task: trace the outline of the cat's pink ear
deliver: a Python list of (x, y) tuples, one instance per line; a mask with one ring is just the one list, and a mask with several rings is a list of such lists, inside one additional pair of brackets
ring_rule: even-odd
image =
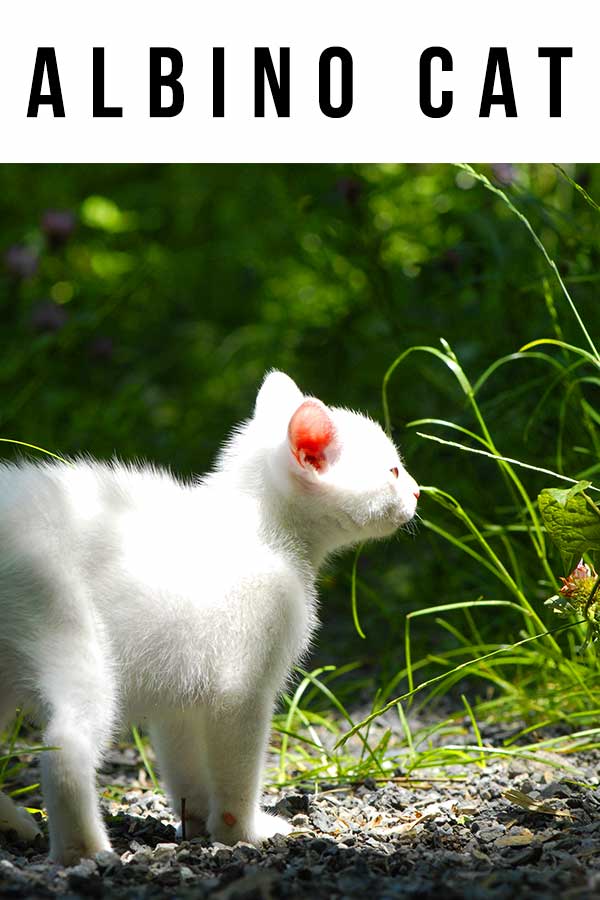
[(323, 403), (315, 399), (307, 399), (300, 406), (291, 418), (288, 428), (288, 438), (291, 451), (299, 464), (304, 468), (312, 467), (316, 471), (324, 470), (330, 460), (335, 444), (335, 428), (329, 412)]

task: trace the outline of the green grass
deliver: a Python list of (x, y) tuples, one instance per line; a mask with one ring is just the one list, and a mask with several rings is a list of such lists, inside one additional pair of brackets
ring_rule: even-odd
[[(384, 426), (392, 435), (400, 417), (400, 404), (391, 388), (423, 380), (430, 392), (433, 405), (405, 424), (415, 454), (427, 450), (436, 476), (421, 487), (420, 534), (411, 546), (411, 592), (400, 607), (396, 597), (375, 589), (358, 565), (372, 550), (358, 548), (349, 566), (349, 612), (362, 647), (372, 646), (367, 605), (376, 609), (398, 641), (368, 673), (359, 661), (298, 671), (298, 683), (273, 721), (277, 763), (270, 775), (272, 785), (310, 783), (316, 786), (392, 779), (411, 784), (461, 777), (465, 765), (485, 766), (490, 758), (540, 758), (575, 778), (578, 771), (568, 762), (571, 754), (600, 746), (600, 668), (594, 645), (581, 652), (587, 634), (585, 621), (558, 621), (543, 604), (567, 573), (548, 537), (536, 500), (541, 488), (591, 480), (590, 491), (600, 491), (600, 415), (593, 400), (600, 383), (600, 353), (570, 290), (600, 276), (592, 272), (574, 273), (559, 261), (550, 219), (541, 213), (539, 229), (523, 210), (524, 196), (503, 190), (471, 166), (462, 165), (478, 191), (494, 203), (492, 215), (506, 215), (531, 249), (539, 268), (522, 271), (521, 303), (537, 303), (547, 316), (548, 336), (527, 333), (527, 317), (524, 313), (513, 352), (501, 354), (471, 376), (468, 341), (466, 352), (454, 326), (451, 339), (432, 346), (429, 337), (409, 345), (391, 362), (381, 381)], [(0, 784), (9, 783), (20, 770), (17, 730), (9, 739), (8, 756), (0, 758)], [(558, 166), (564, 186), (596, 215), (600, 208), (584, 188)], [(515, 447), (516, 425), (508, 430), (506, 410), (520, 410), (523, 444)], [(495, 745), (486, 740), (486, 727), (502, 722), (510, 736)], [(498, 279), (487, 279), (474, 270), (472, 283), (499, 296)], [(155, 789), (158, 784), (141, 738), (134, 729), (134, 739)], [(490, 251), (506, 261), (498, 238), (490, 239)], [(374, 193), (374, 202), (386, 199), (386, 216), (392, 215), (389, 199)], [(532, 437), (538, 438), (531, 456), (525, 452)], [(437, 566), (420, 564), (428, 552)]]
[(163, 793), (162, 789), (160, 785), (151, 762), (148, 755), (144, 741), (138, 729), (135, 725), (131, 725), (131, 730), (135, 746), (139, 754), (148, 776), (153, 786), (155, 792), (159, 793)]
[[(57, 749), (53, 747), (30, 745), (22, 745), (21, 740), (24, 723), (23, 710), (17, 710), (15, 719), (5, 737), (5, 742), (0, 743), (0, 747), (4, 744), (5, 750), (0, 756), (0, 791), (6, 792), (11, 797), (20, 801), (25, 796), (39, 789), (40, 783), (32, 783), (19, 788), (12, 787), (16, 780), (28, 767), (28, 757), (43, 752), (51, 751)], [(25, 807), (31, 813), (43, 812), (33, 807)]]
[[(394, 412), (389, 399), (394, 373), (420, 355), (443, 365), (449, 378), (456, 380), (465, 404), (457, 409), (459, 420), (424, 417), (409, 422), (407, 428), (428, 427), (461, 435), (461, 442), (418, 430), (418, 438), (442, 446), (450, 471), (457, 471), (449, 454), (474, 456), (487, 466), (478, 505), (470, 509), (453, 490), (452, 478), (443, 486), (422, 486), (421, 524), (437, 541), (452, 546), (452, 560), (462, 557), (459, 571), (446, 572), (442, 583), (423, 585), (415, 571), (415, 607), (404, 615), (404, 658), (394, 676), (377, 688), (370, 713), (353, 719), (333, 693), (333, 684), (343, 671), (322, 668), (304, 677), (293, 697), (286, 699), (287, 714), (276, 720), (276, 729), (286, 736), (281, 742), (277, 783), (303, 780), (330, 783), (388, 777), (399, 771), (410, 779), (420, 770), (479, 764), (498, 757), (539, 758), (574, 775), (568, 754), (599, 747), (600, 665), (594, 648), (580, 649), (585, 642), (586, 622), (574, 620), (559, 624), (544, 609), (544, 599), (557, 590), (560, 575), (567, 575), (549, 541), (536, 501), (540, 488), (563, 482), (575, 485), (600, 471), (600, 417), (584, 390), (600, 387), (600, 355), (558, 268), (529, 221), (506, 194), (469, 165), (461, 168), (497, 196), (525, 227), (552, 273), (587, 346), (581, 347), (563, 340), (560, 319), (545, 273), (540, 279), (554, 337), (535, 339), (490, 365), (477, 379), (471, 381), (453, 348), (443, 339), (440, 347), (421, 345), (407, 347), (390, 365), (382, 381), (382, 404), (385, 428), (391, 434)], [(492, 393), (494, 380), (509, 365), (515, 368), (514, 387), (505, 391), (504, 402), (518, 396), (525, 367), (544, 367), (543, 396), (531, 392), (531, 412), (526, 431), (543, 410), (554, 409), (554, 468), (514, 457), (495, 435), (493, 418), (485, 416), (479, 396)], [(514, 725), (517, 733), (497, 747), (484, 742), (485, 724)], [(352, 567), (351, 612), (359, 636), (366, 638), (359, 621), (357, 598), (357, 551)], [(461, 589), (461, 573), (470, 584), (480, 579), (488, 596), (465, 599)], [(578, 420), (587, 443), (570, 444), (566, 413)], [(406, 713), (409, 708), (435, 722), (411, 732)], [(382, 715), (396, 710), (399, 722), (393, 733), (380, 723)], [(598, 212), (597, 204), (563, 171), (569, 183)], [(451, 646), (422, 651), (431, 639)], [(326, 746), (315, 729), (318, 724), (332, 739)], [(474, 739), (465, 744), (447, 739), (456, 734)], [(490, 628), (489, 616), (500, 611), (497, 628)], [(418, 652), (414, 650), (413, 626), (419, 626)], [(436, 708), (457, 710), (436, 719)], [(583, 467), (567, 470), (572, 462), (583, 461)], [(422, 604), (419, 593), (437, 602)], [(378, 725), (377, 738), (370, 740), (372, 726)], [(306, 690), (311, 683), (321, 694)], [(569, 732), (557, 736), (557, 727)], [(587, 490), (599, 491), (592, 482)]]

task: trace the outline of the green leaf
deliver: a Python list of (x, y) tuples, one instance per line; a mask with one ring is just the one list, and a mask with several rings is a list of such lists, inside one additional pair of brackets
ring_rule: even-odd
[(590, 483), (580, 482), (570, 489), (544, 489), (538, 496), (539, 509), (548, 535), (565, 559), (581, 558), (584, 553), (591, 550), (600, 550), (600, 510), (584, 491)]
[(592, 486), (592, 482), (584, 480), (582, 480), (569, 489), (567, 491), (567, 501), (578, 494), (585, 492), (588, 488)]

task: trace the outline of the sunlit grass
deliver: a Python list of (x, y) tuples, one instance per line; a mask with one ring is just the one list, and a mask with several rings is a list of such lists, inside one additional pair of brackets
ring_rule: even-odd
[[(600, 386), (600, 354), (566, 284), (577, 284), (577, 277), (563, 277), (541, 238), (509, 195), (469, 165), (462, 169), (502, 202), (533, 240), (546, 274), (532, 283), (541, 289), (553, 336), (536, 338), (498, 359), (472, 379), (451, 344), (407, 346), (388, 367), (381, 382), (384, 425), (391, 434), (395, 412), (389, 398), (395, 373), (419, 357), (443, 369), (444, 377), (458, 385), (463, 405), (445, 418), (423, 416), (406, 424), (421, 440), (436, 444), (459, 462), (476, 459), (506, 499), (501, 511), (487, 502), (486, 485), (482, 485), (480, 505), (474, 509), (461, 497), (461, 481), (422, 486), (421, 525), (436, 541), (458, 553), (472, 582), (492, 580), (494, 594), (460, 590), (462, 571), (447, 574), (443, 584), (415, 585), (413, 608), (391, 614), (385, 600), (357, 572), (362, 547), (354, 555), (349, 576), (350, 612), (357, 633), (365, 642), (369, 636), (358, 607), (370, 602), (405, 626), (396, 671), (372, 689), (370, 705), (362, 685), (359, 662), (298, 671), (298, 687), (283, 698), (282, 711), (275, 716), (273, 738), (276, 763), (270, 774), (271, 785), (338, 785), (369, 780), (415, 784), (464, 777), (463, 768), (501, 758), (538, 759), (575, 777), (578, 769), (568, 762), (571, 754), (600, 747), (600, 669), (593, 649), (579, 652), (586, 631), (578, 620), (556, 626), (543, 604), (542, 592), (552, 593), (562, 572), (552, 552), (536, 501), (538, 480), (575, 484), (600, 472), (600, 417), (581, 389)], [(554, 447), (547, 453), (553, 467), (517, 457), (499, 432), (494, 414), (501, 401), (531, 397), (530, 432), (558, 393)], [(24, 766), (20, 756), (48, 748), (19, 748), (19, 718), (0, 762), (0, 784), (11, 785)], [(581, 331), (583, 347), (563, 339), (559, 312), (566, 307)], [(571, 446), (565, 419), (574, 408), (584, 427), (587, 443)], [(160, 788), (143, 740), (134, 727), (133, 739), (155, 790)], [(501, 724), (508, 736), (492, 743), (486, 739), (486, 727)], [(596, 212), (600, 206), (560, 168), (562, 175)], [(516, 382), (494, 394), (494, 386), (511, 366)], [(497, 627), (490, 628), (490, 614), (498, 611)], [(555, 305), (551, 288), (555, 283), (561, 291)], [(35, 445), (1, 439), (39, 452)], [(13, 790), (15, 795), (37, 787)], [(465, 409), (471, 420), (464, 425)]]
[[(278, 784), (291, 780), (354, 781), (398, 774), (410, 778), (418, 771), (476, 764), (483, 767), (489, 759), (517, 757), (542, 760), (573, 775), (577, 770), (567, 762), (570, 754), (600, 747), (600, 728), (596, 727), (600, 705), (600, 667), (594, 650), (579, 651), (585, 634), (582, 620), (550, 628), (540, 595), (543, 585), (551, 594), (564, 572), (557, 569), (528, 477), (577, 485), (600, 470), (598, 463), (566, 475), (566, 457), (598, 456), (600, 416), (582, 393), (582, 385), (599, 386), (600, 355), (558, 269), (532, 225), (506, 193), (466, 164), (462, 168), (501, 200), (524, 225), (552, 271), (589, 349), (565, 342), (547, 279), (543, 279), (544, 296), (556, 337), (532, 340), (514, 353), (499, 358), (472, 383), (451, 346), (442, 339), (440, 347), (423, 345), (407, 347), (389, 366), (382, 381), (382, 403), (385, 428), (391, 434), (393, 413), (389, 400), (389, 388), (395, 372), (418, 354), (442, 364), (460, 387), (473, 420), (472, 428), (448, 419), (425, 417), (407, 423), (409, 428), (433, 427), (460, 434), (461, 442), (419, 430), (418, 436), (459, 454), (473, 454), (490, 463), (489, 477), (499, 479), (507, 494), (503, 516), (496, 522), (482, 492), (482, 511), (467, 510), (451, 490), (432, 485), (420, 487), (427, 504), (421, 518), (422, 526), (463, 554), (470, 572), (494, 576), (498, 587), (498, 599), (466, 599), (439, 592), (441, 602), (412, 609), (404, 617), (404, 660), (396, 674), (377, 690), (371, 711), (350, 724), (347, 708), (342, 718), (322, 713), (323, 702), (332, 697), (331, 681), (342, 673), (329, 670), (330, 685), (319, 706), (321, 721), (335, 740), (325, 748), (312, 723), (306, 675), (289, 707), (279, 757)], [(493, 435), (493, 423), (484, 416), (478, 397), (503, 367), (542, 364), (552, 372), (532, 413), (532, 421), (556, 390), (562, 390), (556, 425), (556, 469), (513, 457)], [(414, 657), (411, 627), (427, 620), (451, 638), (457, 646)], [(578, 408), (590, 445), (569, 448), (565, 412), (574, 405)], [(353, 560), (351, 583), (351, 611), (357, 632), (362, 638), (357, 599), (357, 565), (360, 549)], [(503, 608), (515, 618), (503, 615), (491, 642), (488, 623), (478, 619), (492, 608)], [(513, 733), (496, 746), (485, 741), (485, 725), (500, 724)], [(433, 723), (411, 732), (406, 712), (410, 707), (417, 716), (427, 713)], [(559, 171), (597, 212), (600, 208), (563, 170)], [(399, 725), (392, 730), (382, 724), (396, 711)], [(455, 712), (436, 718), (436, 710), (455, 706)], [(420, 633), (419, 648), (425, 643), (432, 624)], [(448, 740), (452, 735), (465, 737), (465, 743)], [(320, 668), (312, 681), (319, 687)], [(312, 739), (303, 736), (310, 723)], [(544, 348), (559, 350), (559, 359)], [(558, 726), (569, 733), (556, 736)], [(446, 582), (455, 586), (460, 579), (454, 578)], [(356, 739), (363, 741), (359, 755)], [(592, 373), (580, 373), (587, 365)]]

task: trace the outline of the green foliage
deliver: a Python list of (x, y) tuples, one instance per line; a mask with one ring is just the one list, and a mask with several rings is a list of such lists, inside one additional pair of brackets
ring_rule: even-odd
[[(588, 350), (562, 338), (570, 318), (559, 315), (543, 276), (542, 288), (556, 337), (530, 340), (518, 352), (508, 353), (489, 363), (480, 378), (472, 380), (451, 344), (443, 339), (441, 349), (425, 344), (408, 346), (391, 364), (384, 376), (382, 402), (386, 427), (392, 432), (393, 407), (388, 398), (394, 381), (409, 364), (422, 355), (445, 367), (459, 386), (468, 416), (458, 420), (433, 415), (407, 423), (409, 427), (428, 425), (460, 433), (464, 443), (417, 431), (418, 437), (454, 452), (459, 451), (489, 468), (478, 476), (474, 467), (451, 467), (448, 455), (443, 466), (454, 477), (420, 490), (436, 507), (422, 505), (423, 525), (448, 549), (436, 581), (419, 565), (420, 596), (435, 595), (435, 604), (410, 610), (405, 618), (405, 665), (377, 692), (371, 713), (358, 719), (335, 741), (337, 751), (397, 709), (406, 738), (404, 743), (387, 741), (384, 757), (378, 756), (378, 765), (418, 767), (432, 763), (449, 765), (515, 753), (525, 756), (551, 748), (558, 753), (598, 746), (599, 728), (577, 730), (582, 720), (594, 724), (600, 701), (600, 665), (597, 657), (585, 651), (600, 634), (599, 579), (593, 568), (581, 561), (554, 597), (544, 601), (544, 591), (556, 585), (559, 571), (570, 561), (600, 549), (600, 512), (591, 492), (599, 490), (588, 477), (598, 472), (598, 413), (588, 391), (598, 387), (599, 356), (589, 331), (557, 266), (529, 220), (502, 190), (470, 167), (462, 167), (505, 204), (526, 228), (555, 278)], [(433, 753), (408, 728), (403, 708), (421, 693), (420, 709), (444, 695), (448, 701), (465, 684), (475, 700), (460, 692), (463, 710), (435, 724), (425, 735), (441, 737), (448, 722), (469, 724), (476, 742), (470, 746), (445, 744)], [(482, 744), (480, 721), (524, 722), (517, 747), (512, 739), (497, 747)], [(542, 382), (509, 377), (486, 401), (484, 391), (508, 369), (527, 361), (549, 367), (553, 375)], [(437, 627), (429, 632), (425, 655), (415, 655), (410, 624), (430, 616)], [(526, 734), (559, 724), (571, 726), (569, 736), (526, 743)], [(546, 419), (545, 445), (532, 454), (532, 422)], [(568, 619), (565, 625), (547, 628), (543, 607)], [(569, 488), (539, 488), (539, 478), (549, 476), (570, 484)], [(514, 449), (519, 428), (531, 463), (518, 458)], [(433, 651), (443, 633), (455, 640), (455, 646)], [(468, 588), (471, 573), (478, 600), (459, 600)], [(522, 616), (524, 628), (515, 629), (513, 609)], [(358, 623), (353, 579), (352, 604), (354, 620)], [(585, 191), (579, 189), (594, 211), (598, 208)], [(536, 348), (559, 348), (558, 357)], [(501, 419), (502, 404), (510, 408), (510, 417)], [(489, 621), (489, 608), (504, 614)], [(499, 588), (506, 599), (491, 599)], [(456, 620), (457, 612), (464, 615), (464, 628)], [(477, 483), (478, 492), (469, 491), (469, 481)], [(560, 552), (560, 561), (553, 557), (553, 545)], [(527, 403), (530, 415), (519, 411)], [(495, 462), (497, 476), (488, 466)]]
[[(387, 777), (398, 764), (413, 772), (428, 764), (535, 752), (530, 732), (560, 722), (572, 731), (551, 748), (558, 752), (594, 742), (589, 727), (600, 706), (598, 661), (590, 649), (576, 654), (588, 634), (586, 618), (571, 611), (560, 625), (545, 602), (569, 571), (553, 538), (560, 533), (581, 553), (571, 525), (546, 519), (561, 504), (535, 499), (550, 486), (589, 485), (565, 501), (585, 513), (586, 555), (597, 552), (587, 510), (600, 469), (600, 435), (597, 289), (600, 278), (598, 228), (599, 166), (352, 166), (0, 166), (2, 359), (0, 363), (0, 431), (6, 456), (29, 451), (5, 442), (11, 438), (65, 456), (79, 452), (149, 458), (184, 474), (206, 470), (229, 427), (250, 412), (259, 382), (267, 368), (282, 367), (307, 390), (327, 401), (366, 410), (383, 422), (402, 448), (409, 471), (422, 483), (419, 532), (339, 559), (322, 578), (322, 628), (312, 669), (300, 677), (301, 693), (288, 698), (277, 723), (282, 733), (277, 781), (314, 775), (329, 779)], [(453, 697), (457, 713), (444, 712), (434, 725), (445, 746), (431, 747), (432, 732), (409, 724), (410, 711), (436, 702)], [(483, 723), (498, 719), (516, 724), (522, 745), (479, 746)], [(475, 739), (466, 746), (446, 742), (470, 725)], [(397, 716), (397, 729), (390, 737), (384, 711)]]
[(135, 725), (131, 725), (131, 730), (135, 745), (155, 792), (162, 793), (162, 791), (151, 762), (147, 753), (144, 741), (138, 729)]
[[(28, 764), (27, 759), (33, 755), (43, 752), (51, 752), (58, 749), (54, 747), (38, 746), (22, 746), (19, 740), (22, 736), (24, 716), (22, 710), (18, 710), (9, 732), (5, 735), (6, 741), (0, 743), (3, 749), (0, 753), (0, 791), (7, 792), (11, 798), (21, 798), (25, 795), (36, 790), (40, 787), (40, 783), (31, 783), (19, 788), (14, 788), (13, 783)], [(42, 811), (31, 807), (26, 807), (30, 813), (37, 813)], [(0, 731), (0, 740), (2, 735)]]
[(589, 551), (600, 551), (600, 510), (589, 495), (585, 493), (585, 489), (591, 486), (591, 482), (581, 482), (570, 489), (551, 488), (543, 490), (538, 496), (538, 504), (547, 533), (566, 561), (568, 571), (572, 567), (574, 560), (579, 558)]

